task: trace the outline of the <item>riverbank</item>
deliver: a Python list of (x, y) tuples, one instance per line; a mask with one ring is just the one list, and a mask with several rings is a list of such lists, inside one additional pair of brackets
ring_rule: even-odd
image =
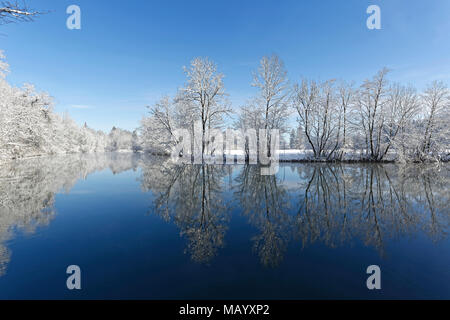
[[(339, 154), (339, 157), (332, 157), (328, 158), (324, 157), (320, 158), (316, 158), (312, 150), (278, 150), (278, 161), (284, 163), (351, 163), (400, 163), (398, 155), (394, 152), (390, 152), (381, 160), (376, 161), (368, 159), (363, 151), (354, 151), (346, 150)], [(0, 156), (0, 165), (4, 163), (20, 160), (24, 160), (52, 156), (95, 154), (122, 153), (131, 153), (148, 155), (160, 157), (170, 157), (170, 154), (145, 152), (141, 151), (135, 152), (131, 150), (119, 150), (112, 152), (77, 153), (55, 154), (35, 154), (19, 157), (9, 158)], [(237, 150), (232, 150), (227, 152), (224, 156), (223, 163), (236, 163), (245, 161), (245, 155), (243, 151)], [(443, 162), (445, 163), (450, 161), (450, 152), (444, 152), (440, 157), (439, 161), (426, 161), (429, 162)], [(214, 163), (214, 157), (205, 157), (205, 161), (208, 162)], [(231, 157), (235, 159), (227, 162), (227, 157)]]
[[(279, 162), (286, 163), (309, 163), (313, 162), (330, 163), (340, 162), (341, 163), (391, 163), (414, 162), (412, 161), (401, 161), (399, 155), (394, 151), (389, 152), (380, 160), (372, 160), (368, 158), (364, 150), (356, 151), (348, 149), (346, 150), (342, 150), (331, 157), (322, 157), (318, 158), (314, 156), (314, 152), (311, 150), (302, 150), (293, 149), (289, 150), (278, 150), (277, 152), (278, 156), (276, 157)], [(244, 162), (245, 160), (245, 155), (244, 151), (238, 150), (229, 150), (225, 152), (223, 162), (231, 163)], [(450, 162), (450, 150), (445, 152), (440, 155), (439, 160), (430, 157), (430, 160), (424, 162)], [(214, 163), (215, 157), (213, 156), (203, 156), (206, 162)], [(153, 154), (159, 156), (170, 156), (170, 154)]]

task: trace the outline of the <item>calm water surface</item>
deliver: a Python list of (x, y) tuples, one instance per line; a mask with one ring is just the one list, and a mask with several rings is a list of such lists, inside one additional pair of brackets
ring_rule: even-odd
[[(0, 299), (88, 298), (211, 299), (220, 298), (241, 299), (378, 298), (450, 298), (450, 215), (449, 204), (450, 166), (388, 165), (282, 164), (277, 176), (261, 176), (258, 166), (176, 166), (166, 159), (123, 154), (71, 156), (25, 160), (0, 166)], [(82, 291), (69, 291), (66, 287), (66, 268), (70, 265), (80, 265), (82, 272)], [(369, 291), (366, 286), (366, 267), (379, 264), (382, 274), (382, 291)]]

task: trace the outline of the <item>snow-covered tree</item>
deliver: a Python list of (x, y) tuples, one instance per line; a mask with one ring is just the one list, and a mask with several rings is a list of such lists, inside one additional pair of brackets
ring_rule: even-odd
[(422, 105), (425, 112), (424, 121), (425, 129), (422, 136), (419, 152), (419, 157), (423, 160), (429, 157), (439, 157), (443, 151), (449, 154), (450, 130), (450, 89), (442, 82), (436, 81), (429, 85), (422, 97)]
[(285, 133), (287, 120), (290, 116), (289, 101), (289, 83), (287, 77), (287, 72), (281, 59), (276, 55), (269, 56), (271, 57), (266, 56), (261, 59), (259, 69), (254, 73), (252, 86), (258, 89), (259, 93), (255, 99), (255, 104), (260, 110), (264, 127), (268, 136), (266, 137), (268, 154), (270, 157), (271, 151), (271, 138), (268, 130), (279, 129), (281, 134)]
[(37, 11), (29, 8), (23, 1), (19, 3), (18, 1), (2, 1), (0, 4), (0, 25), (5, 24), (16, 22), (24, 22), (33, 21), (34, 18), (44, 13), (43, 12)]
[(352, 83), (348, 83), (344, 81), (340, 83), (338, 91), (338, 97), (340, 101), (340, 111), (342, 114), (341, 122), (342, 120), (342, 148), (346, 148), (350, 147), (350, 141), (346, 138), (350, 135), (349, 128), (349, 118), (351, 118), (351, 114), (353, 109), (356, 92)]
[(410, 143), (416, 133), (416, 130), (412, 130), (412, 122), (416, 117), (419, 111), (420, 106), (419, 101), (419, 97), (414, 88), (410, 87), (405, 87), (398, 84), (393, 84), (390, 89), (385, 121), (386, 125), (384, 129), (385, 138), (385, 153), (386, 153), (393, 148), (400, 160), (407, 161), (411, 158), (410, 151), (411, 146)]
[(109, 134), (109, 145), (107, 149), (114, 152), (117, 151), (119, 152), (124, 151), (133, 151), (133, 133), (127, 130), (124, 130), (119, 128), (113, 127), (110, 133)]
[(108, 137), (102, 132), (91, 129), (87, 125), (80, 127), (66, 114), (62, 116), (53, 111), (53, 99), (47, 92), (37, 92), (33, 85), (27, 83), (22, 87), (11, 86), (6, 79), (9, 67), (2, 52), (0, 54), (0, 160), (50, 154), (104, 152), (108, 144)]
[(231, 113), (231, 109), (226, 97), (223, 81), (223, 75), (217, 72), (217, 65), (207, 58), (195, 58), (191, 63), (189, 68), (185, 67), (184, 69), (187, 79), (185, 86), (180, 89), (174, 99), (168, 97), (164, 97), (153, 106), (148, 108), (150, 115), (142, 120), (140, 130), (143, 143), (145, 150), (155, 153), (161, 153), (165, 154), (170, 153), (172, 147), (180, 142), (180, 138), (175, 135), (177, 129), (187, 129), (190, 133), (191, 137), (191, 141), (194, 141), (194, 125), (196, 122), (200, 123), (200, 132), (195, 134), (201, 135), (201, 151), (202, 155), (206, 153), (208, 145), (211, 141), (209, 133), (211, 129), (220, 127), (223, 123), (224, 117)]
[(169, 153), (172, 147), (178, 143), (178, 139), (175, 135), (175, 130), (179, 128), (181, 124), (178, 120), (179, 116), (177, 107), (182, 104), (176, 105), (171, 97), (165, 96), (152, 107), (148, 107), (150, 116), (142, 118), (140, 131), (141, 133), (143, 147), (146, 151), (159, 154)]
[(366, 156), (368, 160), (378, 161), (382, 160), (388, 151), (389, 147), (385, 138), (385, 131), (387, 104), (389, 97), (389, 89), (387, 77), (389, 70), (385, 68), (377, 73), (371, 80), (365, 80), (362, 86), (356, 103), (356, 107), (358, 111), (358, 115), (356, 125), (359, 130), (359, 134), (364, 136)]
[(183, 105), (189, 107), (189, 111), (194, 115), (193, 119), (199, 119), (201, 123), (201, 136), (202, 134), (201, 151), (203, 156), (206, 152), (207, 145), (211, 142), (209, 136), (209, 131), (221, 125), (225, 116), (231, 113), (231, 108), (226, 98), (227, 96), (223, 81), (224, 75), (217, 71), (217, 65), (207, 58), (196, 58), (191, 61), (190, 67), (183, 67), (187, 78), (185, 86), (179, 90), (177, 101)]
[(325, 81), (320, 83), (303, 79), (300, 85), (294, 85), (294, 94), (292, 100), (293, 106), (297, 112), (299, 124), (308, 142), (309, 148), (311, 148), (316, 158), (325, 158), (329, 159), (334, 158), (334, 153), (343, 146), (343, 135), (344, 111), (336, 89), (334, 80)]

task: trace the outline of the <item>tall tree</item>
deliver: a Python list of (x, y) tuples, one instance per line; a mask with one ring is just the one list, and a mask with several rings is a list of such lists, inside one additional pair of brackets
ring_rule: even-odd
[(387, 75), (390, 70), (383, 68), (370, 80), (365, 80), (361, 88), (357, 103), (358, 112), (359, 114), (357, 127), (362, 131), (365, 141), (366, 156), (371, 160), (377, 161), (381, 160), (385, 154), (385, 147), (383, 137), (386, 117), (385, 111), (387, 103), (388, 87)]
[(349, 114), (351, 111), (355, 95), (355, 90), (352, 84), (345, 82), (340, 83), (338, 96), (339, 94), (341, 113), (342, 111), (342, 132), (343, 130), (342, 139), (342, 148), (346, 148), (349, 142), (347, 138), (348, 134), (348, 130)]
[(449, 116), (450, 114), (449, 110), (450, 106), (450, 91), (446, 85), (442, 82), (436, 81), (429, 85), (422, 97), (423, 101), (423, 105), (426, 113), (425, 118), (426, 123), (421, 148), (421, 152), (423, 156), (432, 154), (433, 143), (437, 144), (448, 138), (450, 120)]
[(185, 86), (179, 90), (177, 101), (190, 106), (190, 112), (193, 112), (201, 122), (201, 133), (202, 137), (201, 146), (202, 160), (207, 146), (210, 141), (208, 135), (209, 130), (222, 124), (224, 116), (230, 114), (232, 110), (226, 98), (227, 96), (223, 81), (224, 75), (217, 71), (217, 65), (207, 58), (196, 58), (191, 61), (190, 67), (185, 67), (184, 69), (187, 79)]
[(289, 101), (289, 83), (287, 77), (287, 72), (285, 69), (284, 64), (276, 54), (269, 57), (266, 56), (261, 59), (259, 68), (256, 73), (254, 73), (252, 86), (259, 89), (259, 94), (256, 99), (258, 107), (261, 109), (263, 117), (264, 128), (266, 131), (267, 138), (266, 136), (268, 156), (271, 156), (271, 138), (268, 130), (279, 129), (282, 134), (285, 128), (286, 122), (290, 114), (288, 103)]
[(342, 116), (343, 109), (340, 106), (333, 79), (322, 83), (318, 83), (314, 81), (303, 80), (301, 84), (294, 86), (293, 105), (296, 110), (299, 117), (299, 123), (316, 158), (326, 157), (328, 160), (332, 157), (336, 150), (342, 146), (341, 135), (341, 130), (343, 121)]

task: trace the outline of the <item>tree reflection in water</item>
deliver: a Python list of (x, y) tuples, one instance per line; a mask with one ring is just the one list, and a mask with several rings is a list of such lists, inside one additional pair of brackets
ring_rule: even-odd
[[(55, 194), (62, 191), (68, 193), (79, 179), (86, 179), (90, 173), (108, 168), (114, 173), (141, 168), (140, 184), (143, 190), (153, 192), (152, 211), (167, 221), (175, 224), (187, 241), (186, 251), (196, 262), (209, 263), (225, 245), (225, 236), (229, 225), (231, 209), (240, 214), (258, 231), (256, 236), (250, 235), (255, 253), (263, 265), (275, 267), (281, 263), (289, 245), (301, 243), (304, 248), (317, 242), (333, 248), (361, 241), (367, 246), (376, 248), (381, 255), (385, 255), (386, 243), (393, 240), (425, 234), (435, 242), (446, 238), (450, 226), (449, 199), (449, 166), (352, 164), (282, 164), (278, 176), (261, 176), (259, 166), (183, 165), (175, 165), (167, 159), (145, 157), (128, 154), (109, 154), (111, 155), (73, 156), (33, 159), (0, 165), (0, 275), (5, 273), (11, 254), (5, 243), (14, 237), (14, 229), (32, 233), (39, 226), (48, 225), (54, 216)], [(283, 177), (283, 171), (291, 171), (290, 175)]]
[(266, 176), (260, 175), (260, 167), (248, 165), (244, 167), (236, 179), (235, 196), (239, 199), (242, 206), (242, 212), (248, 219), (250, 223), (258, 229), (260, 233), (251, 240), (254, 242), (254, 249), (258, 254), (262, 263), (267, 266), (277, 266), (283, 258), (283, 255), (292, 232), (292, 218), (289, 214), (289, 207), (290, 201), (286, 190), (278, 177), (274, 175), (270, 176)]
[(306, 245), (319, 240), (332, 247), (357, 239), (363, 240), (366, 245), (377, 248), (384, 255), (384, 240), (412, 235), (424, 230), (435, 240), (446, 235), (450, 219), (448, 207), (448, 169), (444, 168), (437, 169), (418, 166), (372, 165), (355, 166), (351, 165), (317, 165), (298, 167), (300, 176), (306, 179), (300, 184), (299, 207), (296, 223), (297, 237)]
[(158, 162), (151, 164), (143, 164), (142, 184), (145, 191), (151, 190), (156, 197), (153, 204), (155, 212), (168, 221), (174, 222), (180, 230), (181, 234), (189, 240), (187, 251), (195, 262), (209, 263), (217, 254), (219, 248), (224, 247), (224, 239), (229, 219), (228, 211), (222, 196), (223, 186), (223, 179), (227, 172), (224, 166), (200, 165), (175, 165), (167, 161), (162, 164)]
[(14, 230), (20, 230), (26, 233), (34, 233), (37, 227), (48, 225), (56, 214), (54, 206), (56, 194), (62, 192), (69, 193), (78, 180), (87, 179), (88, 175), (94, 172), (109, 168), (113, 174), (132, 169), (137, 169), (137, 157), (131, 154), (116, 154), (71, 155), (65, 156), (36, 158), (5, 163), (0, 166), (0, 276), (5, 273), (11, 254), (4, 243), (14, 237)]
[[(363, 165), (317, 164), (291, 165), (296, 175), (287, 179), (281, 178), (281, 174), (274, 176), (261, 176), (259, 166), (236, 166), (238, 171), (232, 186), (234, 199), (238, 201), (238, 208), (252, 226), (258, 230), (258, 235), (252, 237), (254, 249), (263, 265), (273, 267), (279, 265), (290, 242), (301, 242), (304, 247), (316, 242), (320, 242), (332, 248), (350, 244), (357, 240), (363, 241), (366, 246), (374, 247), (384, 256), (385, 241), (401, 237), (414, 236), (419, 232), (424, 232), (436, 241), (446, 236), (449, 226), (450, 216), (448, 206), (449, 172), (448, 167), (431, 167), (415, 165), (406, 166), (369, 164)], [(226, 172), (223, 166), (178, 166), (156, 162), (144, 171), (142, 180), (145, 190), (152, 190), (156, 196), (154, 203), (155, 211), (167, 221), (173, 221), (189, 240), (188, 250), (195, 261), (208, 262), (217, 254), (218, 249), (224, 245), (224, 238), (229, 218), (223, 198)]]

